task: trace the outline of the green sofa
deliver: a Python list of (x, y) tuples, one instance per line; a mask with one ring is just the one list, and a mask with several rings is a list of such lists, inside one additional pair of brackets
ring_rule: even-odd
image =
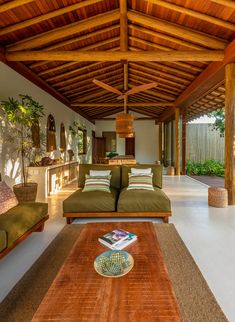
[[(79, 174), (78, 183), (79, 189), (63, 201), (63, 216), (67, 218), (67, 223), (71, 223), (74, 218), (97, 217), (161, 217), (164, 222), (168, 222), (168, 217), (171, 216), (171, 204), (169, 199), (162, 190), (162, 166), (154, 164), (122, 165), (79, 164)], [(85, 175), (89, 173), (90, 170), (110, 170), (112, 175), (110, 185), (111, 193), (98, 191), (86, 192), (81, 192), (85, 182)], [(154, 191), (140, 190), (127, 190), (128, 182), (128, 174), (133, 167), (138, 168), (152, 168)]]
[(45, 221), (49, 218), (48, 213), (48, 203), (30, 202), (26, 203), (22, 203), (12, 208), (5, 213), (0, 215), (0, 258), (6, 255), (12, 249), (18, 244), (22, 241), (31, 233), (35, 231), (43, 231)]

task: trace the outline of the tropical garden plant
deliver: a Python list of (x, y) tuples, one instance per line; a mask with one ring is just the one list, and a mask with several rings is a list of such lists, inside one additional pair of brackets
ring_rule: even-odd
[(186, 171), (187, 175), (201, 175), (216, 176), (223, 177), (224, 175), (224, 164), (219, 161), (213, 160), (208, 160), (204, 162), (196, 162), (188, 161), (186, 165)]
[(37, 155), (38, 149), (35, 153), (35, 144), (32, 137), (32, 129), (34, 126), (39, 127), (39, 120), (43, 117), (44, 113), (44, 108), (29, 95), (25, 95), (19, 94), (19, 100), (12, 98), (0, 102), (0, 106), (2, 118), (11, 128), (8, 134), (7, 140), (17, 152), (21, 160), (22, 178), (22, 182), (23, 186), (27, 186), (27, 171), (26, 169), (32, 159), (32, 155)]
[(212, 130), (216, 130), (220, 132), (220, 136), (223, 137), (224, 137), (225, 127), (225, 112), (223, 108), (221, 108), (208, 114), (209, 117), (211, 117), (215, 118), (215, 121), (212, 125), (211, 123)]

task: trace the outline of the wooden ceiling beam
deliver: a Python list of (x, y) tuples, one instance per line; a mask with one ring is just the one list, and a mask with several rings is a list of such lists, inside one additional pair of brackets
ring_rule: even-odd
[[(170, 101), (174, 101), (175, 100), (175, 96), (167, 94), (163, 94), (159, 92), (152, 90), (147, 90), (144, 92), (148, 92), (148, 93), (157, 97), (159, 97)], [(142, 85), (146, 83), (144, 82), (136, 81), (135, 79), (135, 83), (139, 83), (136, 85)], [(130, 87), (132, 88), (136, 86), (134, 86), (131, 84), (129, 84), (129, 88)]]
[[(176, 62), (171, 62), (171, 64), (184, 69), (189, 70), (195, 73), (202, 72), (203, 69), (198, 67), (198, 66), (193, 65), (188, 63)], [(129, 46), (129, 50), (130, 49), (134, 51), (140, 51), (141, 49), (137, 47), (133, 46)], [(151, 43), (149, 43), (149, 46), (151, 46)]]
[(185, 108), (192, 104), (218, 84), (224, 81), (224, 69), (225, 65), (231, 62), (235, 61), (235, 39), (226, 47), (224, 60), (220, 62), (216, 62), (212, 63), (192, 82), (186, 89), (176, 100), (176, 106), (183, 108)]
[[(65, 89), (61, 88), (60, 91), (64, 93), (64, 95), (72, 93), (72, 91), (76, 90), (83, 91), (87, 89), (85, 88), (91, 89), (95, 89), (98, 87), (92, 82), (93, 78), (88, 78), (80, 82), (80, 81), (73, 84), (72, 84), (70, 89), (63, 90)], [(105, 80), (106, 82), (106, 83), (110, 80), (116, 79), (117, 77), (120, 78), (122, 77), (122, 67), (119, 68), (111, 72), (104, 74), (98, 76), (97, 79), (102, 81)]]
[(0, 5), (0, 13), (7, 12), (5, 11), (11, 10), (18, 7), (31, 2), (35, 2), (35, 0), (13, 0), (15, 1), (10, 1), (6, 3)]
[[(200, 12), (171, 3), (161, 0), (148, 0), (148, 3), (156, 4), (160, 6), (177, 12), (188, 15), (195, 18), (211, 23), (215, 25), (235, 31), (235, 24), (226, 21)], [(225, 1), (228, 2), (234, 2), (232, 1)], [(235, 4), (234, 7), (235, 9)]]
[(195, 31), (189, 28), (183, 27), (180, 25), (176, 24), (160, 19), (151, 17), (151, 16), (136, 12), (137, 11), (129, 10), (128, 13), (128, 19), (135, 22), (146, 26), (150, 26), (165, 33), (168, 33), (172, 35), (192, 42), (197, 43), (208, 48), (217, 49), (224, 49), (227, 42), (223, 40), (207, 34), (201, 32)]
[[(97, 63), (90, 63), (87, 65), (82, 67), (76, 68), (70, 71), (60, 74), (50, 77), (46, 79), (48, 82), (53, 81), (57, 81), (61, 79), (61, 78), (63, 79), (68, 76), (70, 76), (74, 73), (77, 73), (82, 74), (82, 72), (84, 72), (88, 69), (97, 67), (104, 63), (99, 62)], [(69, 65), (65, 67), (71, 67), (71, 65)], [(39, 76), (42, 76), (40, 75), (42, 74), (38, 73)], [(74, 63), (72, 64), (76, 64), (78, 63)]]
[[(11, 32), (14, 32), (21, 29), (33, 26), (34, 25), (59, 16), (85, 7), (96, 3), (101, 2), (101, 0), (87, 0), (66, 7), (51, 11), (51, 12), (44, 14), (38, 16), (15, 24), (1, 29), (0, 32), (0, 36), (5, 35)], [(31, 1), (23, 1), (26, 2), (26, 3)], [(0, 9), (1, 11), (1, 7), (0, 5)], [(33, 0), (31, 0), (32, 3)]]
[(94, 121), (96, 118), (108, 117), (107, 116), (118, 113), (123, 111), (123, 107), (121, 108), (117, 108), (113, 110), (107, 111), (102, 113), (98, 113), (94, 115), (93, 116)]
[[(69, 87), (70, 87), (72, 83), (84, 80), (85, 79), (87, 79), (87, 75), (83, 74), (72, 78), (70, 78), (66, 80), (58, 82), (53, 84), (53, 86), (58, 87), (60, 87), (60, 89), (69, 89)], [(102, 70), (98, 69), (94, 71), (89, 73), (89, 77), (92, 78), (96, 76), (99, 76), (101, 71), (104, 73), (106, 72), (114, 69), (120, 67), (120, 63), (115, 63), (117, 64), (110, 65), (106, 67), (101, 68), (101, 69)], [(71, 84), (70, 85), (66, 85), (69, 84)]]
[(194, 44), (185, 40), (176, 38), (172, 36), (162, 33), (148, 29), (145, 27), (140, 26), (132, 24), (129, 24), (129, 28), (135, 31), (139, 31), (145, 34), (155, 38), (157, 37), (168, 41), (169, 42), (175, 43), (181, 46), (185, 46), (185, 47), (197, 50), (201, 50), (205, 48), (204, 47), (199, 45)]
[(131, 63), (131, 65), (136, 67), (138, 69), (139, 66), (143, 67), (150, 72), (155, 74), (157, 76), (162, 77), (163, 75), (163, 78), (170, 79), (172, 81), (174, 81), (182, 83), (186, 85), (191, 83), (190, 80), (171, 74), (161, 71), (160, 71), (156, 69), (153, 70), (152, 68), (142, 64), (143, 63), (136, 64), (138, 63)]
[[(105, 95), (103, 94), (107, 94), (107, 91), (105, 90), (98, 90), (98, 91), (90, 95), (86, 96), (81, 99), (74, 99), (74, 101), (82, 103), (90, 100), (94, 98), (95, 99), (99, 97)], [(116, 88), (120, 90), (122, 87), (122, 85), (117, 86)], [(113, 94), (114, 96), (115, 98), (115, 94)], [(79, 96), (81, 96), (80, 94)]]
[(230, 8), (235, 9), (235, 2), (232, 0), (209, 0), (212, 2), (225, 6)]
[(107, 23), (115, 21), (119, 19), (119, 9), (114, 9), (116, 10), (109, 11), (84, 20), (60, 27), (26, 39), (17, 43), (13, 44), (8, 47), (8, 51), (12, 51), (27, 50), (44, 46), (49, 43), (56, 40), (69, 36), (72, 34), (76, 34), (80, 32), (86, 31), (91, 28), (97, 27)]
[[(162, 86), (164, 84), (165, 87), (165, 83), (170, 89), (170, 86), (174, 88), (175, 87), (179, 89), (184, 89), (186, 85), (182, 84), (178, 82), (178, 83), (171, 80), (166, 79), (155, 75), (151, 73), (150, 73), (149, 69), (143, 66), (138, 65), (138, 70), (132, 63), (131, 66), (130, 73), (134, 72), (133, 71), (139, 75), (140, 76), (145, 77), (146, 73), (148, 76), (148, 77), (155, 78), (156, 81), (161, 82), (162, 82)], [(151, 72), (154, 72), (152, 69)]]
[[(173, 107), (174, 105), (174, 103), (170, 102), (152, 102), (134, 103), (129, 102), (126, 104), (130, 107)], [(123, 102), (111, 103), (88, 103), (90, 102), (84, 103), (73, 103), (72, 101), (71, 106), (82, 107), (116, 107), (123, 106)]]
[(220, 50), (210, 51), (212, 50), (194, 51), (176, 51), (172, 50), (167, 52), (161, 51), (137, 51), (135, 52), (131, 51), (125, 52), (117, 51), (119, 52), (97, 51), (29, 51), (24, 51), (6, 52), (6, 59), (9, 61), (35, 61), (39, 60), (56, 61), (118, 61), (122, 60), (133, 61), (163, 61), (167, 62), (182, 61), (196, 61), (200, 62), (211, 61), (222, 61), (224, 57), (224, 52)]
[(157, 117), (156, 113), (151, 112), (137, 108), (133, 107), (130, 107), (129, 110), (130, 111), (136, 112), (147, 116), (156, 117), (157, 119), (158, 115)]
[[(113, 42), (118, 41), (119, 41), (119, 37), (112, 37), (99, 42), (95, 43), (85, 46), (79, 48), (78, 50), (87, 51), (94, 49), (98, 49), (99, 47), (104, 46)], [(49, 63), (49, 61), (41, 61), (39, 62), (35, 63), (30, 67), (36, 68), (34, 67), (39, 67)], [(47, 49), (43, 49), (43, 51), (47, 51)], [(116, 49), (116, 46), (115, 47)]]

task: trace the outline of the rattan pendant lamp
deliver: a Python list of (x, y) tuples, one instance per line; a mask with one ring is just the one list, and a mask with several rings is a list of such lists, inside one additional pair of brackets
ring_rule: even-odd
[(116, 131), (120, 138), (130, 138), (134, 136), (134, 126), (133, 128), (134, 119), (133, 115), (129, 114), (127, 111), (127, 100), (128, 96), (157, 86), (157, 83), (150, 83), (138, 86), (135, 87), (123, 93), (117, 89), (109, 85), (95, 79), (93, 81), (94, 84), (114, 93), (118, 95), (117, 99), (123, 99), (124, 103), (124, 112), (116, 115)]

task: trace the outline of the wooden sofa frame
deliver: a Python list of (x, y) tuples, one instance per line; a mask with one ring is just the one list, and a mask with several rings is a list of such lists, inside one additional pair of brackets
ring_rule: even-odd
[(164, 223), (168, 223), (169, 221), (169, 217), (173, 214), (170, 212), (81, 212), (77, 213), (63, 213), (63, 217), (65, 217), (68, 225), (72, 223), (74, 219), (85, 218), (92, 218), (90, 217), (97, 218), (95, 217), (102, 218), (112, 218), (117, 217), (115, 218), (124, 217), (145, 217), (158, 218), (162, 218), (162, 219)]
[(24, 240), (33, 232), (41, 232), (45, 229), (44, 228), (45, 221), (49, 219), (49, 215), (48, 215), (43, 218), (37, 223), (27, 231), (20, 237), (9, 247), (6, 248), (0, 252), (0, 259), (6, 255), (20, 243)]

